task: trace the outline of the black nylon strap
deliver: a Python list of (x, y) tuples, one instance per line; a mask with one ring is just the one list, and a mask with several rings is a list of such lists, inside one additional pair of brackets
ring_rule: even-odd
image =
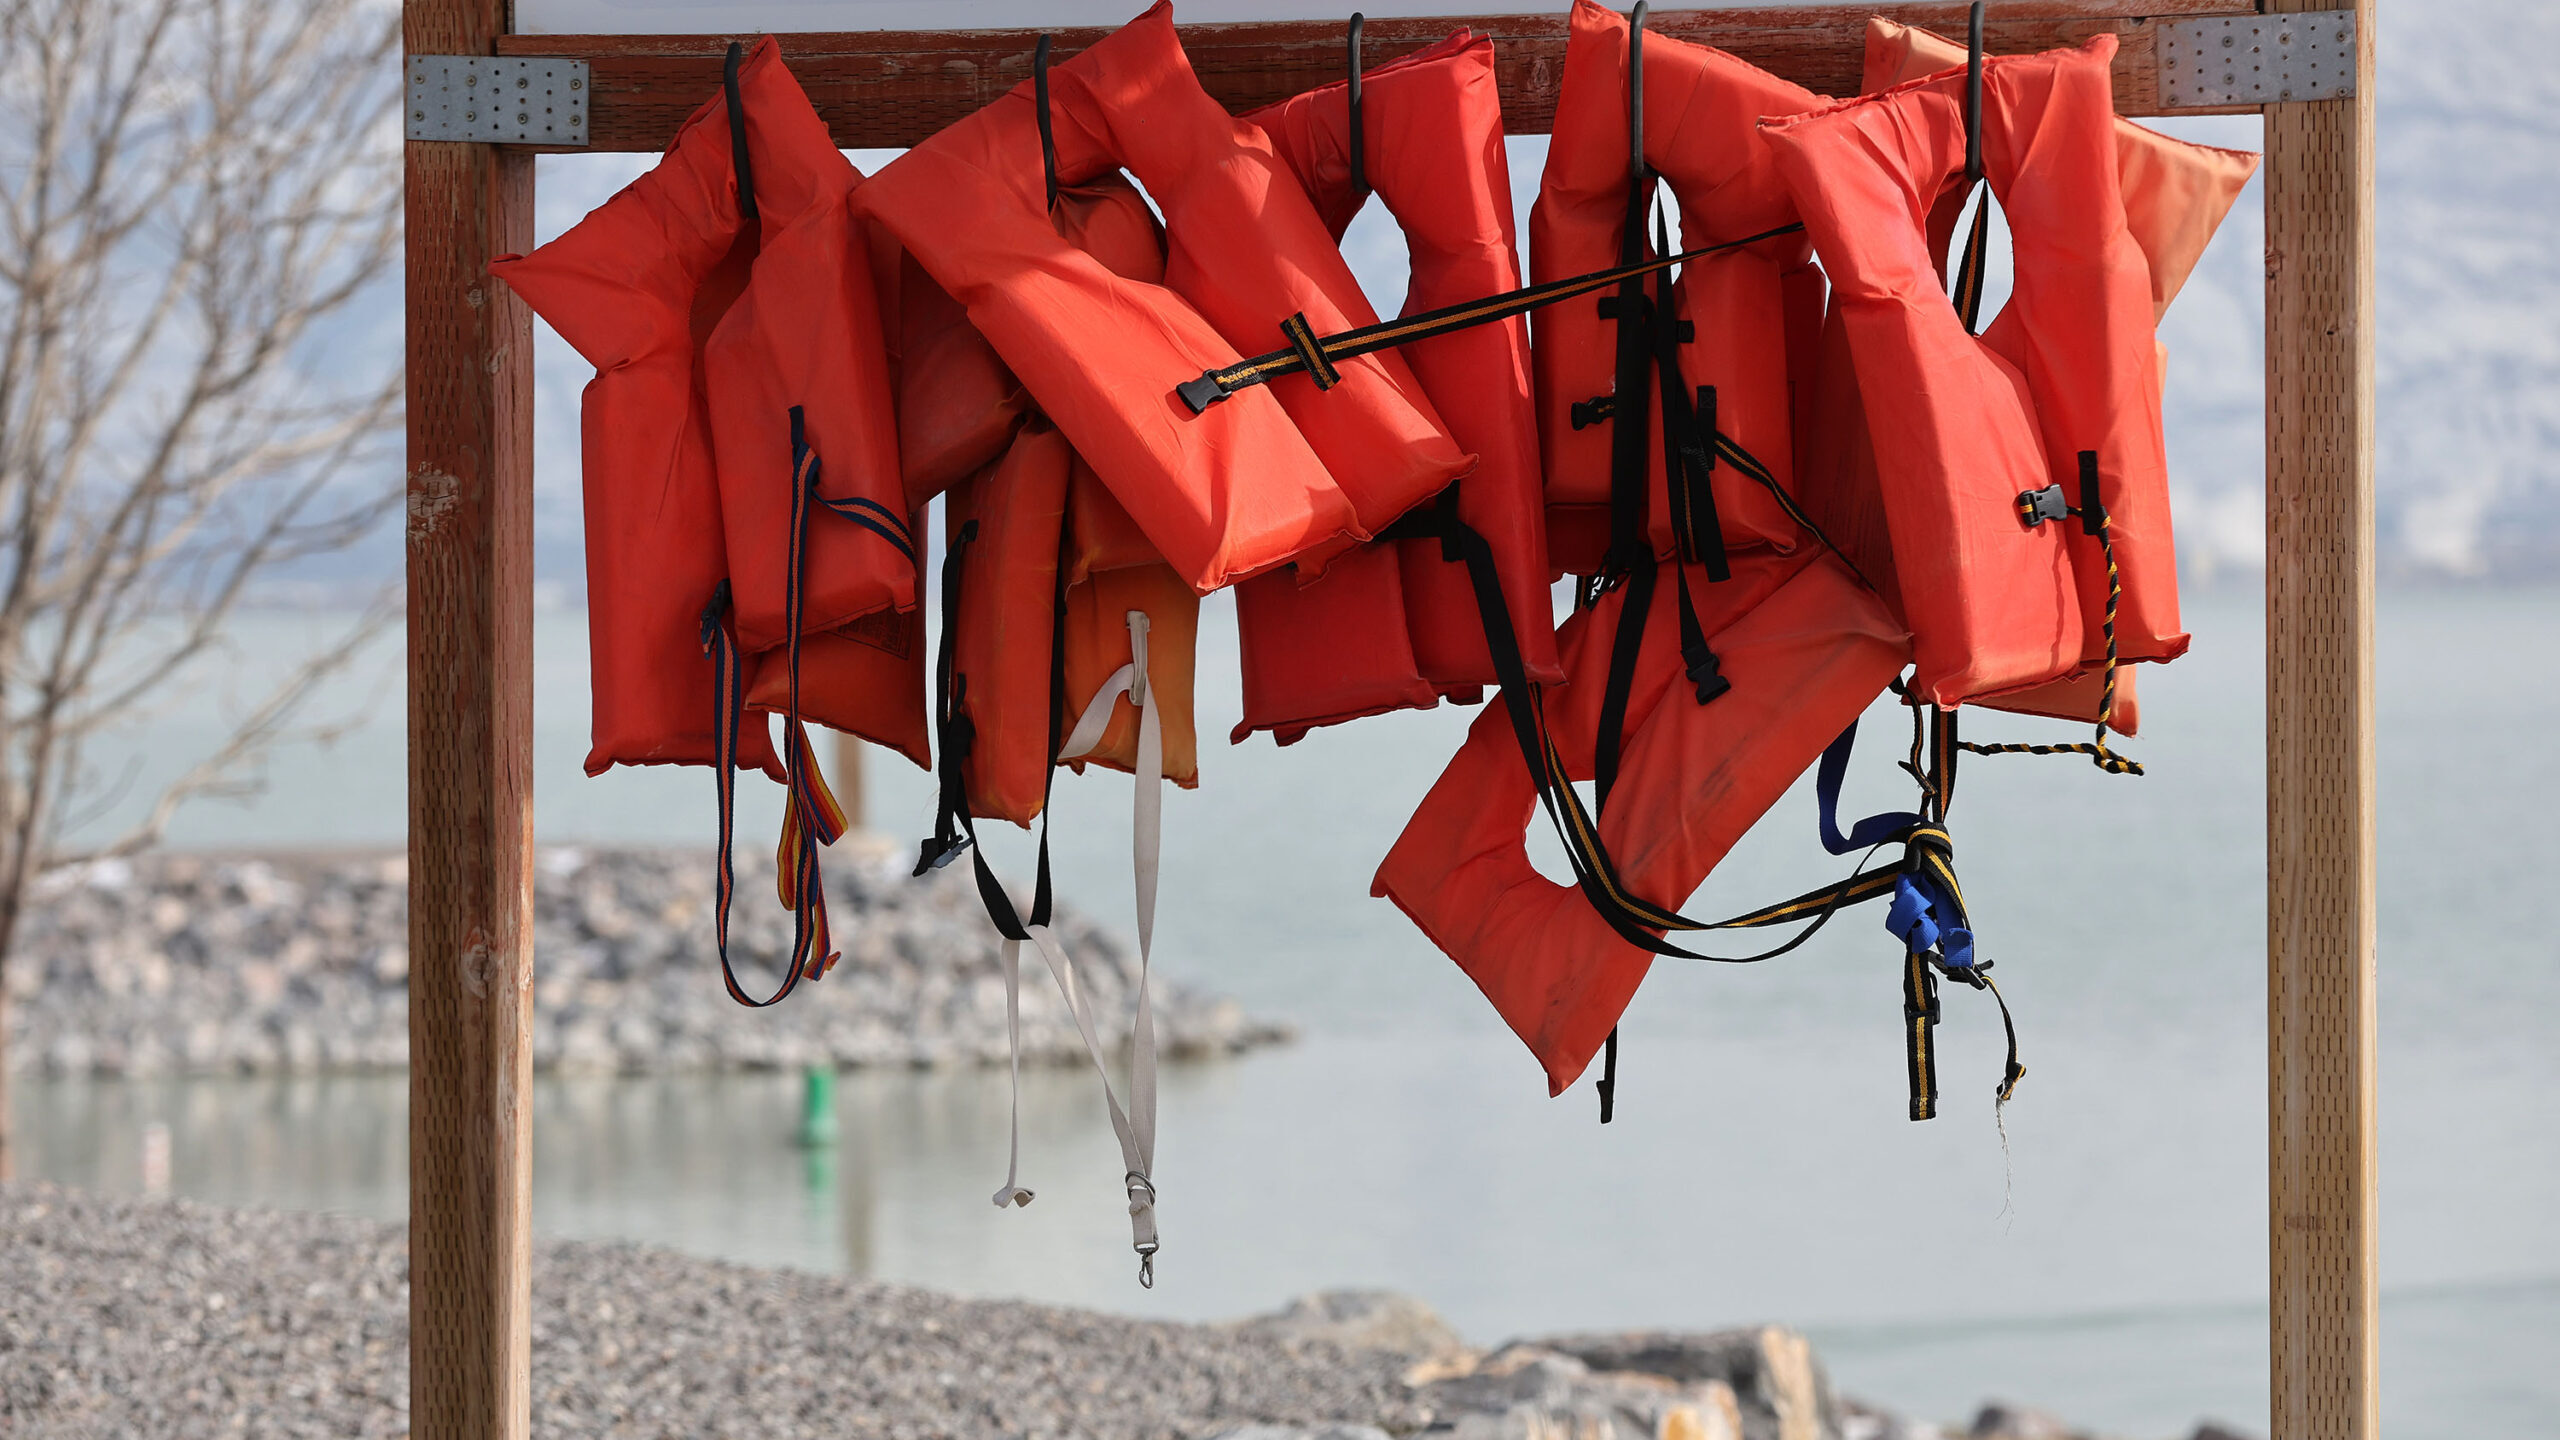
[(727, 48), (724, 64), (724, 97), (730, 134), (733, 170), (740, 217), (744, 220), (758, 220), (759, 214), (754, 195), (754, 188), (739, 76), (744, 47), (734, 40)]
[[(1785, 917), (1770, 913), (1783, 907), (1768, 907), (1731, 921), (1701, 923), (1641, 900), (1625, 888), (1546, 731), (1537, 689), (1529, 683), (1489, 545), (1445, 503), (1408, 513), (1379, 538), (1438, 538), (1444, 561), (1466, 564), (1507, 715), (1539, 800), (1565, 849), (1579, 885), (1595, 912), (1625, 942), (1661, 956), (1719, 963), (1755, 963), (1787, 953), (1811, 938), (1839, 909), (1890, 892), (1890, 872), (1859, 872), (1823, 892)], [(1774, 925), (1789, 919), (1809, 921), (1807, 927), (1780, 945), (1753, 955), (1727, 956), (1698, 953), (1664, 940), (1655, 930), (1709, 930)], [(1873, 882), (1875, 873), (1884, 874), (1887, 882), (1880, 890)]]
[(1033, 63), (1037, 130), (1042, 150), (1046, 209), (1054, 213), (1058, 203), (1059, 189), (1052, 121), (1048, 70), (1052, 36), (1044, 31), (1037, 39)]
[[(1800, 221), (1739, 239), (1647, 261), (1630, 273), (1616, 268), (1501, 293), (1322, 337), (1319, 344), (1325, 358), (1334, 363), (1482, 324), (1498, 322), (1702, 256), (1747, 246), (1803, 230)], [(1195, 416), (1232, 393), (1304, 371), (1304, 361), (1293, 346), (1235, 363), (1174, 387), (1177, 396)]]
[(1347, 28), (1348, 114), (1348, 141), (1350, 153), (1350, 182), (1355, 193), (1365, 193), (1369, 190), (1365, 168), (1362, 37), (1364, 15), (1355, 11), (1350, 17)]

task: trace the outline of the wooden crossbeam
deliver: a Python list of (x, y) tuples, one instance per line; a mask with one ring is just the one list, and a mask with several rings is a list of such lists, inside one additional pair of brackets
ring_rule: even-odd
[[(858, 33), (793, 33), (779, 37), (786, 60), (840, 145), (849, 148), (909, 147), (1028, 79), (1037, 31), (1008, 29)], [(586, 59), (593, 69), (589, 124), (593, 150), (663, 150), (683, 119), (718, 89), (725, 46), (742, 35), (530, 35), (501, 37), (496, 53)], [(1963, 34), (1968, 6), (1957, 2), (1654, 12), (1650, 31), (1724, 49), (1821, 94), (1852, 95), (1859, 89), (1865, 21), (1876, 13), (1955, 36)], [(2127, 115), (2162, 115), (2153, 21), (2206, 15), (2255, 15), (2254, 0), (2005, 0), (1990, 7), (1985, 44), (1993, 53), (2021, 53), (2077, 43), (2102, 30), (2118, 33), (2122, 44), (2115, 70), (2117, 109)], [(1208, 91), (1237, 114), (1340, 78), (1344, 63), (1344, 27), (1335, 21), (1179, 25), (1182, 42)], [(1553, 117), (1567, 36), (1565, 15), (1379, 17), (1365, 21), (1364, 53), (1372, 66), (1423, 47), (1462, 27), (1493, 37), (1507, 130), (1522, 134), (1546, 133)], [(1053, 31), (1053, 57), (1061, 60), (1109, 32), (1083, 26)]]

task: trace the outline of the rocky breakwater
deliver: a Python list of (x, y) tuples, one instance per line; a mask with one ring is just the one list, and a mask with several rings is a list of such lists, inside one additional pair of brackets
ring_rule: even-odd
[[(64, 869), (43, 878), (5, 977), (11, 996), (10, 1068), (54, 1075), (153, 1075), (397, 1070), (407, 1065), (407, 866), (401, 855), (210, 856), (170, 853)], [(914, 879), (904, 854), (850, 837), (827, 860), (830, 912), (843, 961), (822, 981), (765, 1010), (739, 1007), (722, 990), (712, 936), (712, 860), (699, 852), (553, 848), (539, 854), (534, 907), (534, 1064), (544, 1070), (635, 1073), (786, 1068), (1002, 1064), (1008, 1054), (998, 947), (965, 864)], [(1171, 1056), (1220, 1055), (1287, 1038), (1286, 1028), (1247, 1016), (1236, 1003), (1158, 978), (1154, 998), (1159, 1041)], [(1056, 927), (1074, 955), (1108, 1040), (1125, 1041), (1137, 978), (1134, 949), (1113, 932), (1061, 907)], [(749, 989), (770, 991), (790, 941), (789, 917), (773, 902), (771, 861), (742, 858), (730, 950)], [(1027, 1062), (1084, 1064), (1083, 1046), (1042, 965), (1026, 957), (1021, 1035)]]

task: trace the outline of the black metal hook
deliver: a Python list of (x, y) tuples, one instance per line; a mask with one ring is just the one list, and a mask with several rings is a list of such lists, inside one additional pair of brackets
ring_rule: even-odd
[(1059, 192), (1055, 146), (1052, 128), (1048, 68), (1052, 36), (1045, 32), (1038, 37), (1034, 58), (1034, 77), (1038, 132), (1042, 150), (1046, 205), (1052, 211), (1057, 206)]
[(1351, 183), (1356, 192), (1368, 191), (1365, 169), (1365, 145), (1363, 111), (1363, 79), (1362, 38), (1364, 15), (1355, 11), (1349, 18), (1347, 38), (1349, 142)]
[(1984, 175), (1981, 122), (1984, 64), (1984, 0), (1973, 0), (1968, 19), (1968, 69), (1965, 118), (1966, 126), (1966, 176), (1968, 184), (1980, 181)]
[(1645, 0), (1638, 0), (1629, 15), (1630, 37), (1628, 67), (1629, 80), (1630, 182), (1641, 185), (1645, 172), (1643, 125), (1643, 70), (1642, 43), (1649, 7)]
[(724, 65), (724, 95), (730, 134), (734, 177), (737, 191), (739, 212), (742, 219), (752, 221), (758, 219), (745, 123), (739, 75), (744, 51), (741, 43), (733, 41), (728, 45)]

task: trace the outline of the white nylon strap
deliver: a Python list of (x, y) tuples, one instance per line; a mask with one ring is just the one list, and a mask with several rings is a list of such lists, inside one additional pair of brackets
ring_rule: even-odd
[[(1132, 827), (1133, 869), (1141, 963), (1131, 1041), (1130, 1102), (1125, 1109), (1111, 1083), (1104, 1049), (1075, 960), (1048, 925), (1025, 927), (1053, 975), (1102, 1082), (1108, 1113), (1126, 1165), (1125, 1183), (1142, 1286), (1153, 1286), (1153, 1257), (1159, 1247), (1152, 1176), (1157, 1110), (1157, 1051), (1151, 999), (1151, 947), (1161, 849), (1162, 728), (1158, 712), (1148, 701), (1147, 658), (1148, 616), (1132, 610), (1126, 614), (1132, 642), (1132, 662), (1115, 671), (1078, 718), (1057, 758), (1063, 762), (1089, 753), (1100, 744), (1120, 697), (1126, 695), (1140, 715)], [(1012, 1157), (1005, 1186), (993, 1198), (998, 1207), (1029, 1204), (1032, 1192), (1018, 1185), (1019, 1101), (1018, 942), (1006, 941), (1001, 955), (1007, 983), (1008, 1026), (1014, 1072)]]
[(1026, 1207), (1034, 1200), (1034, 1192), (1018, 1183), (1020, 1136), (1019, 1090), (1021, 1062), (1019, 1003), (1020, 943), (1007, 938), (1000, 946), (1000, 964), (1005, 984), (1011, 1082), (1011, 1103), (1008, 1171), (1004, 1185), (995, 1192), (991, 1200), (997, 1208)]

